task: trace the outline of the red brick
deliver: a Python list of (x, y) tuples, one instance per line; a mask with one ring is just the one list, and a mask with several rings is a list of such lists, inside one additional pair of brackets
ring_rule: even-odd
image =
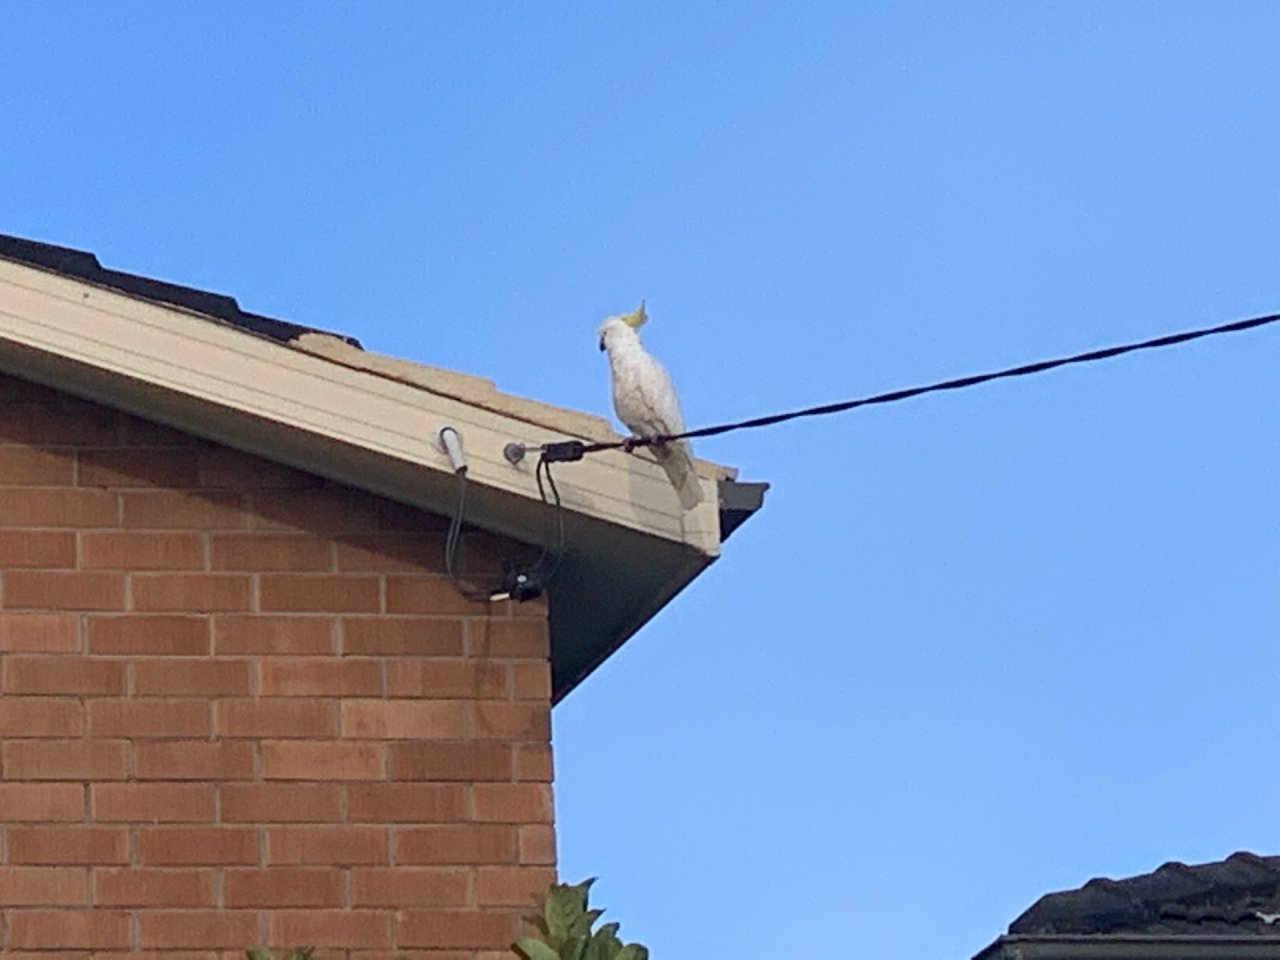
[(49, 949), (64, 948), (125, 948), (130, 946), (130, 929), (129, 914), (123, 911), (58, 909), (10, 911), (8, 943), (9, 948)]
[(513, 906), (532, 907), (535, 901), (547, 892), (548, 887), (556, 880), (555, 870), (544, 867), (521, 866), (517, 867), (491, 867), (478, 869), (476, 877), (476, 895), (478, 904), (482, 907), (491, 906)]
[(200, 535), (195, 533), (186, 533), (115, 531), (85, 531), (81, 536), (81, 566), (87, 569), (97, 568), (127, 570), (198, 570), (204, 567), (204, 553)]
[(249, 743), (200, 740), (155, 740), (134, 744), (134, 769), (137, 780), (239, 780), (252, 779), (254, 772), (253, 746)]
[(206, 654), (210, 652), (210, 629), (208, 619), (203, 617), (154, 615), (148, 616), (106, 616), (91, 617), (88, 622), (88, 652), (95, 654), (189, 655)]
[(253, 865), (259, 862), (258, 830), (250, 827), (229, 826), (225, 827), (157, 827), (139, 829), (136, 840), (139, 862), (153, 866), (192, 866)]
[(121, 445), (128, 447), (198, 447), (204, 445), (207, 441), (175, 428), (149, 420), (122, 414), (118, 416), (120, 421), (119, 436)]
[(172, 948), (220, 948), (237, 949), (258, 941), (258, 918), (254, 912), (203, 911), (143, 911), (138, 914), (139, 945), (145, 949)]
[(0, 652), (59, 653), (78, 652), (80, 648), (78, 617), (66, 614), (6, 613), (0, 617)]
[(330, 654), (335, 651), (334, 622), (331, 618), (296, 616), (232, 616), (214, 617), (214, 646), (217, 654), (273, 654), (278, 656), (316, 654)]
[(7, 824), (26, 821), (49, 822), (82, 820), (84, 816), (84, 788), (76, 784), (50, 783), (28, 784), (0, 783), (0, 809)]
[(465, 733), (465, 704), (460, 701), (432, 700), (420, 701), (398, 700), (345, 700), (341, 705), (341, 733), (343, 737), (373, 739), (459, 739)]
[(244, 575), (181, 573), (164, 574), (140, 574), (132, 577), (133, 608), (142, 611), (186, 611), (201, 612), (224, 611), (248, 611), (251, 605), (250, 578)]
[(228, 869), (223, 874), (223, 905), (229, 908), (262, 908), (297, 907), (318, 908), (343, 906), (343, 877), (338, 871), (330, 869), (275, 868), (265, 869)]
[(6, 437), (10, 442), (53, 446), (108, 445), (115, 443), (118, 417), (115, 410), (72, 399), (61, 393), (55, 402), (42, 407), (15, 408), (7, 407), (0, 411), (0, 437)]
[(505, 825), (489, 824), (461, 824), (398, 829), (396, 839), (396, 860), (398, 864), (466, 865), (515, 863), (517, 858), (516, 837), (514, 829)]
[(55, 695), (118, 695), (124, 692), (125, 676), (124, 665), (121, 661), (59, 657), (34, 657), (10, 657), (5, 661), (3, 690), (7, 694)]
[(391, 744), (389, 748), (389, 766), (391, 779), (430, 782), (457, 781), (510, 781), (512, 773), (511, 749), (504, 744), (463, 742), (445, 742), (433, 743), (412, 742)]
[(358, 612), (375, 613), (379, 611), (381, 603), (378, 577), (369, 575), (263, 574), (260, 581), (260, 603), (262, 611), (335, 612)]
[(386, 579), (386, 612), (393, 614), (443, 614), (484, 616), (488, 611), (488, 604), (466, 600), (460, 595), (447, 578), (430, 576), (388, 575)]
[(224, 700), (215, 705), (214, 716), (215, 730), (220, 737), (325, 738), (335, 735), (335, 707), (333, 701), (295, 698), (269, 699)]
[(220, 817), (225, 822), (269, 823), (274, 822), (335, 822), (342, 818), (342, 788), (334, 784), (251, 783), (247, 784), (224, 784), (220, 786)]
[(122, 741), (83, 740), (12, 740), (3, 744), (3, 768), (6, 779), (17, 780), (120, 780), (126, 777), (126, 743)]
[(554, 779), (553, 772), (552, 752), (549, 744), (520, 744), (512, 747), (514, 758), (514, 778), (519, 781), (533, 781), (550, 782)]
[(121, 610), (124, 606), (124, 577), (118, 573), (99, 573), (75, 571), (15, 571), (6, 572), (4, 587), (4, 606), (9, 609), (96, 610)]
[(556, 845), (554, 828), (550, 825), (534, 824), (517, 827), (518, 861), (523, 864), (552, 865), (556, 864)]
[(213, 870), (133, 868), (100, 870), (93, 871), (93, 901), (96, 906), (135, 907), (157, 908), (161, 907), (180, 908), (211, 907), (216, 905), (214, 874)]
[(518, 700), (535, 700), (549, 703), (552, 694), (551, 685), (550, 666), (548, 662), (522, 662), (511, 665), (514, 698)]
[(313, 535), (300, 533), (281, 533), (248, 532), (216, 535), (210, 539), (211, 569), (258, 572), (265, 571), (327, 571), (333, 569), (333, 548), (330, 541)]
[(134, 529), (173, 530), (219, 530), (244, 528), (249, 518), (243, 508), (243, 495), (230, 492), (189, 492), (157, 491), (153, 492), (127, 492), (120, 494), (123, 527)]
[(37, 446), (0, 446), (0, 485), (70, 486), (74, 477), (74, 457), (70, 452), (42, 449)]
[(0, 490), (0, 525), (7, 527), (68, 527), (72, 528), (113, 527), (118, 525), (119, 507), (117, 494), (102, 491), (69, 489), (13, 488)]
[(269, 941), (275, 943), (305, 943), (322, 947), (335, 947), (388, 948), (392, 946), (392, 913), (387, 911), (314, 910), (282, 911), (269, 914)]
[(76, 552), (75, 535), (74, 531), (5, 529), (0, 531), (0, 567), (5, 569), (20, 568), (73, 568), (76, 564)]
[(443, 556), (445, 539), (440, 534), (420, 535), (389, 534), (385, 535), (351, 536), (342, 538), (337, 545), (337, 568), (344, 572), (410, 573), (444, 573)]
[(137, 661), (133, 666), (133, 687), (136, 694), (142, 696), (246, 696), (252, 692), (252, 672), (250, 662), (243, 660), (199, 658)]
[(477, 697), (505, 697), (507, 689), (507, 671), (503, 664), (457, 659), (411, 659), (397, 658), (388, 661), (386, 666), (387, 680), (387, 696), (392, 697), (409, 697), (423, 699), (473, 699)]
[(387, 831), (379, 828), (347, 826), (313, 826), (289, 827), (267, 827), (266, 832), (266, 846), (267, 862), (274, 864), (313, 864), (329, 866), (341, 866), (357, 864), (389, 864), (389, 847)]
[(293, 658), (289, 659), (268, 659), (261, 663), (261, 691), (264, 696), (375, 696), (380, 694), (382, 685), (380, 663), (370, 660), (341, 660), (334, 658), (318, 658), (310, 659)]
[(550, 785), (535, 783), (502, 784), (485, 783), (473, 786), (473, 819), (480, 821), (515, 823), (552, 823), (552, 802)]
[(469, 889), (469, 869), (453, 868), (358, 867), (351, 870), (351, 906), (356, 907), (462, 907), (468, 905)]
[(81, 487), (191, 487), (200, 484), (195, 450), (190, 449), (152, 450), (120, 449), (92, 449), (79, 451), (77, 482)]
[(547, 622), (542, 619), (506, 619), (470, 620), (467, 627), (467, 650), (471, 657), (515, 658), (545, 661), (549, 658), (549, 635)]
[(506, 606), (505, 614), (511, 617), (547, 621), (549, 617), (549, 604), (545, 593), (543, 596), (522, 602), (509, 601)]
[(125, 864), (129, 862), (129, 834), (127, 828), (74, 825), (65, 827), (8, 827), (8, 860), (15, 864), (61, 864), (80, 865)]
[(466, 788), (460, 785), (444, 784), (363, 783), (348, 785), (348, 820), (357, 823), (447, 823), (464, 820), (466, 813)]
[(263, 775), (267, 779), (312, 780), (376, 780), (384, 777), (385, 763), (385, 748), (383, 744), (334, 740), (321, 741), (277, 740), (261, 742)]
[(89, 732), (93, 737), (124, 737), (133, 739), (161, 737), (205, 737), (210, 732), (209, 705), (205, 700), (145, 701), (109, 699), (88, 701)]
[(0, 867), (0, 907), (27, 906), (87, 906), (86, 885), (86, 871), (79, 867)]
[(400, 913), (397, 931), (397, 945), (402, 948), (420, 948), (505, 949), (516, 936), (516, 916), (510, 912), (493, 912), (429, 910), (407, 910)]
[(24, 737), (73, 737), (83, 734), (83, 709), (79, 700), (67, 699), (0, 697), (0, 739)]
[(550, 704), (543, 702), (515, 702), (492, 700), (477, 700), (470, 703), (472, 714), (471, 735), (477, 739), (497, 739), (511, 741), (546, 741), (550, 739)]
[(294, 529), (319, 533), (364, 533), (375, 528), (376, 516), (373, 497), (366, 493), (335, 485), (306, 490), (294, 490), (258, 493), (254, 497), (255, 527), (266, 529)]
[(236, 450), (222, 447), (217, 447), (199, 451), (200, 481), (203, 487), (228, 487), (259, 490), (272, 488), (295, 490), (317, 485), (322, 482), (318, 477), (295, 470), (284, 465)]
[(108, 783), (104, 784), (92, 784), (90, 788), (93, 819), (100, 822), (207, 822), (212, 820), (214, 812), (214, 788), (212, 784), (172, 784)]
[(442, 533), (448, 529), (449, 519), (441, 515), (427, 512), (396, 501), (383, 498), (376, 502), (377, 528), (383, 532), (426, 533)]
[(405, 617), (401, 618), (346, 618), (342, 621), (343, 639), (343, 654), (348, 655), (393, 656), (406, 655), (425, 657), (459, 656), (463, 653), (462, 623), (453, 619)]

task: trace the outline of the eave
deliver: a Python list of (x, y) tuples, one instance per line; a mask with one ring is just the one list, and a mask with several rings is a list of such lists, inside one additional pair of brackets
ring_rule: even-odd
[[(507, 442), (539, 443), (571, 436), (600, 440), (600, 421), (485, 390), (485, 382), (443, 372), (365, 354), (354, 346), (297, 326), (249, 314), (256, 326), (227, 320), (225, 297), (193, 302), (216, 312), (205, 314), (171, 292), (187, 289), (105, 270), (95, 277), (96, 259), (74, 251), (61, 251), (78, 262), (18, 257), (0, 246), (0, 370), (435, 513), (451, 512), (457, 482), (436, 439), (440, 426), (452, 425), (462, 434), (469, 464), (468, 523), (527, 543), (540, 544), (546, 535), (544, 508), (534, 482), (532, 460), (514, 466), (501, 455)], [(566, 506), (566, 558), (550, 587), (554, 697), (561, 698), (719, 555), (721, 540), (759, 504), (764, 485), (735, 483), (726, 469), (700, 463), (703, 503), (683, 513), (663, 473), (648, 457), (609, 451), (557, 468), (556, 478)]]

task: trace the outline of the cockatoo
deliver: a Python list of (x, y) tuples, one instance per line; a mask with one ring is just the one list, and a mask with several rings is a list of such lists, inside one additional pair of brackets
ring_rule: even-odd
[[(612, 388), (614, 407), (618, 417), (636, 435), (642, 437), (681, 434), (685, 428), (677, 395), (668, 373), (641, 345), (637, 331), (647, 320), (643, 301), (639, 308), (630, 314), (609, 317), (599, 328), (599, 349), (607, 352), (612, 374)], [(681, 440), (650, 446), (651, 451), (666, 473), (684, 509), (692, 509), (701, 499), (701, 491), (688, 442)]]

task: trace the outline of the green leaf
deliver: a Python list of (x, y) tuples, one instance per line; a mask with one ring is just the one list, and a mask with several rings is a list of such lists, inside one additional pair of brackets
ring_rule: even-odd
[(561, 960), (584, 960), (587, 946), (587, 940), (580, 938), (576, 938), (566, 942), (561, 951)]
[(515, 943), (515, 949), (527, 960), (561, 960), (556, 951), (542, 941), (531, 938), (523, 938)]
[(574, 923), (571, 927), (569, 933), (569, 937), (586, 937), (591, 935), (591, 929), (594, 924), (604, 912), (602, 909), (586, 910)]
[(614, 960), (615, 955), (618, 944), (615, 938), (595, 936), (589, 942), (583, 960)]
[(523, 918), (526, 922), (533, 926), (545, 937), (550, 936), (550, 931), (546, 921), (542, 915), (538, 914), (530, 914)]
[(561, 941), (570, 936), (570, 932), (586, 909), (586, 885), (574, 886), (555, 884), (551, 888), (544, 902), (543, 913), (548, 930), (549, 939)]

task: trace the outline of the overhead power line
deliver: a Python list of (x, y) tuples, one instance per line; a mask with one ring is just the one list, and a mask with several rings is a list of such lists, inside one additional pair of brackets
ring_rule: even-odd
[(1280, 321), (1280, 314), (1273, 314), (1167, 335), (1148, 340), (1090, 351), (1070, 356), (1030, 363), (997, 371), (974, 375), (838, 402), (696, 429), (677, 434), (627, 438), (619, 441), (589, 443), (573, 439), (540, 445), (541, 458), (548, 463), (577, 460), (588, 454), (615, 449), (631, 450), (682, 439), (693, 439), (770, 426), (796, 419), (831, 415), (870, 405), (894, 403), (931, 393), (964, 389), (992, 381), (1031, 375), (1070, 365), (1095, 362), (1139, 351), (1168, 347), (1207, 337), (1250, 330)]

